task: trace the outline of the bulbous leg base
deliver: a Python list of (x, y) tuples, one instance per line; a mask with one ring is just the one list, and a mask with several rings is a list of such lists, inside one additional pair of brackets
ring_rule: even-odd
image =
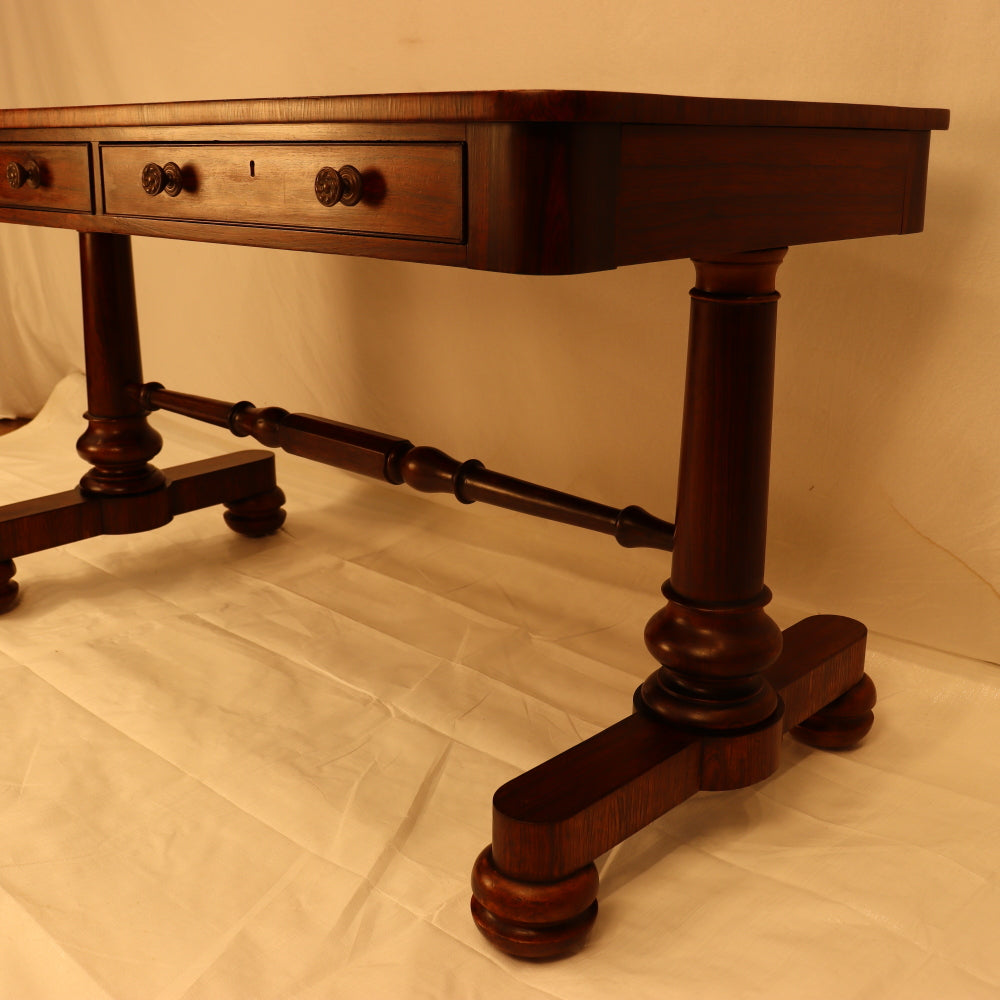
[(0, 615), (12, 609), (18, 602), (19, 585), (12, 579), (16, 571), (15, 566), (12, 560), (0, 560)]
[(495, 865), (490, 847), (481, 853), (474, 866), (472, 877), (473, 896), (471, 904), (473, 918), (478, 928), (495, 947), (516, 958), (540, 960), (563, 957), (579, 950), (583, 945), (596, 918), (598, 878), (596, 867), (592, 863), (559, 881), (542, 883), (519, 881), (503, 874)]
[(285, 521), (286, 513), (282, 506), (285, 501), (285, 496), (282, 490), (276, 486), (269, 490), (242, 500), (225, 503), (224, 521), (233, 531), (251, 538), (263, 537), (275, 533)]
[(860, 681), (838, 698), (791, 730), (792, 736), (814, 748), (833, 750), (849, 749), (857, 745), (871, 729), (874, 721), (873, 708), (876, 702), (876, 688), (866, 673)]

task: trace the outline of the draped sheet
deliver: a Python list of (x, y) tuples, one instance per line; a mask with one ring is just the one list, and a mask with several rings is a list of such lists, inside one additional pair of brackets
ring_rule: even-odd
[[(535, 1000), (681, 996), (908, 1000), (995, 997), (1000, 989), (1000, 763), (993, 746), (1000, 715), (1000, 684), (995, 667), (873, 635), (868, 668), (880, 691), (876, 727), (859, 750), (829, 755), (786, 740), (780, 771), (753, 789), (698, 795), (599, 860), (601, 913), (589, 946), (568, 961), (531, 965), (504, 958), (482, 941), (468, 914), (470, 865), (490, 836), (490, 798), (497, 785), (627, 714), (633, 688), (653, 666), (641, 645), (642, 623), (657, 608), (660, 556), (618, 550), (609, 540), (480, 506), (453, 507), (281, 455), (278, 475), (289, 498), (287, 527), (270, 539), (248, 540), (226, 530), (217, 509), (191, 513), (152, 533), (87, 541), (18, 559), (23, 602), (0, 621), (0, 996), (14, 1000), (326, 1000), (343, 997)], [(72, 449), (84, 404), (82, 378), (63, 380), (36, 422), (0, 440), (0, 502), (67, 489), (83, 470)], [(221, 453), (228, 435), (155, 413), (165, 437), (164, 465)], [(796, 613), (777, 605), (775, 616), (788, 625)]]

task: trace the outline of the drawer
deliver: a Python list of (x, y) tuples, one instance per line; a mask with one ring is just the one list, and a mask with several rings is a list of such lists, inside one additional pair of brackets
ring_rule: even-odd
[[(106, 144), (101, 147), (105, 213), (113, 215), (310, 229), (457, 242), (464, 236), (464, 192), (463, 143), (403, 143), (329, 143)], [(322, 204), (316, 193), (316, 175), (327, 167), (338, 173), (347, 165), (356, 168), (361, 178), (361, 198), (356, 204)], [(172, 196), (165, 190), (150, 195), (143, 185), (143, 171), (149, 163), (162, 168), (170, 162), (180, 167), (179, 192)]]
[(87, 213), (93, 210), (89, 144), (6, 144), (0, 145), (0, 206)]

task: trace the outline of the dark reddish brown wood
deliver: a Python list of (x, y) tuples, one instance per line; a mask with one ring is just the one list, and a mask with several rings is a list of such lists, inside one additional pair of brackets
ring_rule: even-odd
[(222, 503), (227, 507), (226, 521), (233, 530), (255, 538), (276, 531), (284, 521), (283, 494), (275, 485), (274, 455), (263, 451), (245, 451), (164, 469), (164, 489), (134, 496), (87, 494), (78, 489), (0, 507), (0, 614), (11, 609), (16, 602), (18, 587), (12, 578), (15, 572), (12, 558), (104, 534), (121, 534), (148, 530), (150, 523), (166, 524), (173, 516)]
[[(144, 530), (140, 527), (128, 529), (128, 508), (141, 498), (111, 496), (87, 496), (77, 489), (0, 507), (0, 552), (3, 558), (11, 558), (99, 535)], [(263, 451), (244, 451), (169, 468), (164, 472), (166, 487), (162, 492), (166, 518), (217, 504), (234, 505), (272, 496), (275, 489), (274, 455)]]
[(292, 414), (279, 407), (256, 408), (249, 402), (232, 403), (172, 391), (155, 382), (130, 388), (133, 397), (140, 400), (148, 410), (160, 408), (231, 430), (236, 436), (250, 436), (271, 447), (277, 447), (295, 455), (398, 485), (404, 483), (421, 492), (453, 494), (461, 503), (482, 502), (607, 534), (626, 547), (652, 547), (669, 550), (673, 543), (673, 526), (634, 505), (617, 509), (486, 469), (478, 460), (459, 461), (432, 447), (414, 447), (409, 440), (305, 414)]
[[(112, 215), (337, 230), (453, 242), (464, 239), (463, 149), (460, 143), (325, 144), (293, 143), (151, 145), (109, 144), (101, 147), (101, 157), (105, 213)], [(361, 171), (364, 195), (357, 203), (339, 202), (329, 207), (317, 200), (315, 185), (317, 173), (332, 163), (338, 168), (347, 163)], [(142, 186), (143, 169), (151, 160), (158, 165), (170, 160), (179, 166), (181, 179), (179, 195), (149, 194)]]
[(493, 802), (493, 855), (496, 863), (508, 876), (529, 882), (557, 881), (573, 873), (699, 790), (701, 747), (696, 733), (669, 728), (646, 714), (636, 713), (507, 783), (496, 792)]
[(773, 279), (786, 251), (781, 249), (696, 261), (696, 283), (693, 290), (672, 576), (663, 589), (670, 602), (647, 625), (646, 644), (661, 666), (641, 688), (644, 707), (678, 724), (727, 729), (767, 723), (777, 708), (776, 695), (762, 674), (781, 652), (781, 631), (763, 610), (771, 595), (764, 585), (764, 568), (777, 298)]
[[(496, 947), (518, 957), (554, 957), (580, 948), (596, 915), (596, 873), (589, 870), (592, 860), (699, 791), (742, 787), (763, 779), (775, 769), (782, 732), (827, 705), (838, 706), (840, 695), (862, 677), (866, 631), (857, 621), (833, 616), (807, 618), (786, 631), (784, 649), (768, 673), (782, 704), (792, 707), (787, 720), (779, 712), (766, 726), (740, 732), (710, 732), (678, 727), (642, 710), (507, 783), (494, 795), (493, 842), (474, 867), (472, 909), (477, 926)], [(858, 742), (864, 734), (855, 726), (850, 735)]]
[(0, 559), (0, 614), (7, 612), (17, 604), (19, 588), (13, 578), (16, 573), (15, 565), (11, 559)]
[(857, 745), (871, 729), (874, 722), (874, 708), (877, 698), (874, 684), (866, 673), (858, 682), (833, 702), (792, 729), (792, 734), (801, 741), (816, 748), (831, 750), (849, 749)]
[(521, 958), (538, 960), (566, 956), (581, 948), (596, 919), (597, 911), (598, 874), (593, 862), (557, 882), (527, 882), (509, 878), (496, 867), (491, 851), (488, 847), (481, 853), (474, 866), (472, 878), (473, 896), (471, 906), (474, 920), (483, 934), (507, 953)]
[[(81, 182), (89, 200), (44, 213), (0, 204), (8, 221), (94, 231), (364, 255), (523, 273), (575, 273), (652, 260), (920, 230), (930, 129), (947, 127), (948, 113), (934, 109), (709, 99), (567, 91), (529, 91), (396, 95), (0, 111), (0, 142), (20, 149), (49, 140), (55, 127), (64, 147), (99, 148), (104, 167), (93, 165)], [(361, 156), (365, 195), (353, 209), (341, 202), (326, 210), (312, 194), (318, 171), (354, 163)], [(174, 158), (186, 179), (179, 198), (149, 197), (140, 186), (142, 167)], [(311, 148), (345, 155), (307, 164)]]
[(102, 534), (122, 534), (148, 530), (167, 524), (176, 513), (218, 503), (230, 504), (227, 521), (234, 530), (257, 536), (277, 529), (284, 519), (283, 498), (274, 481), (273, 455), (265, 453), (245, 453), (180, 470), (174, 483), (148, 462), (160, 451), (161, 437), (147, 422), (145, 406), (128, 389), (142, 378), (130, 245), (128, 237), (101, 233), (80, 233), (80, 245), (85, 351), (87, 363), (88, 427), (77, 443), (77, 450), (92, 466), (76, 490), (0, 508), (0, 559), (5, 565), (0, 581), (0, 611), (9, 610), (16, 598), (17, 586), (13, 581), (13, 557)]
[(85, 232), (98, 232), (277, 249), (410, 261), (451, 266), (464, 266), (466, 261), (466, 244), (375, 236), (325, 230), (287, 230), (265, 226), (236, 226), (224, 223), (195, 223), (183, 220), (155, 219), (33, 211), (24, 209), (1, 209), (0, 221), (28, 225), (42, 225)]
[(764, 128), (727, 128), (722, 142), (719, 128), (640, 125), (623, 128), (619, 209), (617, 220), (617, 264), (628, 264), (673, 257), (919, 231), (923, 223), (923, 199), (929, 136), (927, 132)]
[(402, 463), (402, 475), (405, 482), (413, 488), (424, 492), (451, 493), (462, 503), (482, 502), (611, 535), (624, 547), (651, 547), (669, 551), (673, 545), (673, 525), (652, 515), (639, 506), (633, 505), (618, 509), (489, 470), (476, 459), (461, 462), (434, 448), (417, 447), (406, 453)]
[(238, 437), (250, 436), (269, 447), (280, 448), (295, 455), (395, 484), (404, 482), (400, 467), (404, 455), (413, 447), (408, 440), (354, 426), (304, 414), (292, 414), (280, 407), (256, 407), (248, 401), (233, 403), (167, 390), (157, 382), (133, 387), (129, 390), (144, 408), (152, 410), (159, 408), (228, 429)]
[(615, 267), (615, 212), (618, 193), (619, 125), (590, 123), (585, 125), (504, 123), (468, 126), (469, 170), (469, 230), (467, 267), (500, 271), (537, 274), (577, 273)]
[(245, 450), (238, 452), (172, 467), (164, 471), (169, 483), (171, 514), (178, 515), (218, 504), (235, 505), (243, 501), (256, 501), (265, 496), (273, 496), (276, 489), (274, 454), (259, 450)]
[(13, 558), (102, 534), (102, 520), (99, 504), (82, 495), (78, 489), (6, 505), (0, 509), (0, 557)]
[(267, 536), (277, 531), (285, 521), (286, 513), (283, 508), (286, 497), (280, 488), (274, 487), (266, 492), (242, 499), (225, 502), (224, 522), (234, 531), (247, 537), (256, 538)]
[(88, 405), (88, 428), (77, 442), (77, 452), (94, 467), (81, 479), (81, 488), (90, 495), (138, 495), (165, 488), (163, 474), (148, 463), (161, 449), (162, 437), (148, 425), (143, 408), (125, 391), (129, 385), (142, 381), (139, 341), (130, 242), (127, 237), (94, 233), (80, 233), (80, 250)]
[[(0, 200), (0, 221), (81, 230), (90, 424), (79, 449), (93, 466), (77, 491), (0, 509), (0, 611), (16, 601), (13, 556), (89, 535), (149, 529), (186, 510), (224, 502), (229, 526), (250, 536), (276, 530), (284, 516), (272, 468), (252, 452), (160, 473), (149, 464), (160, 442), (145, 420), (146, 403), (157, 401), (264, 443), (395, 483), (492, 503), (606, 531), (622, 542), (676, 549), (664, 607), (649, 623), (646, 642), (661, 665), (635, 695), (636, 714), (502, 787), (494, 799), (494, 842), (475, 865), (473, 913), (480, 930), (503, 950), (522, 957), (551, 957), (580, 947), (597, 913), (595, 857), (698, 790), (742, 787), (774, 772), (783, 730), (817, 746), (841, 748), (859, 741), (871, 724), (874, 689), (864, 673), (864, 626), (831, 616), (806, 620), (782, 635), (765, 612), (764, 559), (777, 267), (788, 244), (918, 231), (922, 224), (930, 130), (948, 127), (948, 113), (940, 110), (562, 91), (520, 91), (203, 102), (0, 112), (0, 158), (13, 155), (12, 188)], [(683, 256), (697, 258), (676, 529), (636, 508), (613, 509), (508, 477), (398, 438), (275, 408), (227, 404), (142, 385), (128, 234), (371, 256), (534, 274), (573, 273)], [(322, 170), (357, 163), (361, 164), (363, 197), (355, 204), (315, 183)], [(177, 198), (164, 197), (156, 170), (143, 191), (142, 168), (178, 162)]]
[(570, 90), (516, 90), (362, 95), (269, 99), (200, 101), (65, 108), (43, 108), (0, 111), (0, 128), (52, 128), (122, 126), (168, 126), (188, 124), (227, 124), (344, 122), (470, 122), (495, 121), (558, 122), (640, 122), (685, 125), (758, 126), (928, 130), (948, 128), (949, 116), (947, 110), (827, 103), (712, 98)]
[(473, 915), (479, 929), (498, 947), (520, 957), (548, 956), (580, 948), (596, 913), (589, 899), (568, 915), (564, 884), (605, 851), (697, 791), (737, 788), (762, 780), (778, 768), (781, 735), (787, 728), (816, 746), (843, 747), (857, 743), (870, 726), (873, 689), (862, 679), (866, 630), (858, 622), (826, 616), (807, 620), (789, 630), (787, 642), (763, 609), (771, 595), (764, 585), (764, 568), (776, 309), (775, 275), (786, 251), (780, 249), (697, 260), (692, 308), (673, 570), (664, 591), (670, 602), (647, 626), (647, 644), (662, 666), (635, 693), (638, 713), (503, 786), (494, 797), (493, 844), (473, 873)]
[[(20, 144), (0, 145), (0, 208), (15, 206), (29, 209), (81, 213), (89, 213), (93, 210), (89, 143), (61, 144)], [(30, 163), (38, 170), (37, 185), (27, 181), (15, 187), (9, 181), (19, 166), (26, 174)]]
[(831, 703), (831, 692), (845, 692), (863, 678), (867, 630), (862, 623), (841, 616), (821, 615), (811, 617), (783, 631), (782, 655), (767, 671), (768, 680), (780, 696), (784, 705), (784, 725), (787, 732)]

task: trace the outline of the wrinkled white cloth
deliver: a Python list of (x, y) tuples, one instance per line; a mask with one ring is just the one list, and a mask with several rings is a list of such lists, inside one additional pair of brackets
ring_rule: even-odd
[[(875, 728), (861, 749), (828, 755), (786, 740), (781, 770), (755, 788), (696, 796), (601, 859), (600, 917), (586, 950), (560, 963), (524, 964), (497, 954), (478, 935), (468, 913), (470, 865), (489, 839), (491, 794), (502, 782), (629, 713), (632, 689), (654, 666), (641, 646), (642, 623), (662, 603), (655, 589), (668, 567), (659, 556), (620, 550), (608, 539), (482, 507), (460, 508), (279, 455), (289, 517), (276, 537), (251, 541), (227, 531), (216, 508), (184, 515), (157, 532), (93, 539), (18, 559), (23, 602), (0, 622), (0, 995), (10, 1000), (328, 1000), (334, 998), (561, 1000), (680, 997), (862, 1000), (995, 998), (1000, 990), (1000, 762), (993, 746), (1000, 716), (1000, 675), (995, 667), (872, 636), (869, 669), (881, 693)], [(72, 451), (84, 403), (81, 377), (70, 377), (33, 424), (0, 440), (0, 502), (71, 488), (84, 468)], [(155, 413), (167, 442), (161, 466), (221, 453), (232, 443), (227, 434)], [(777, 606), (782, 625), (796, 617)]]

